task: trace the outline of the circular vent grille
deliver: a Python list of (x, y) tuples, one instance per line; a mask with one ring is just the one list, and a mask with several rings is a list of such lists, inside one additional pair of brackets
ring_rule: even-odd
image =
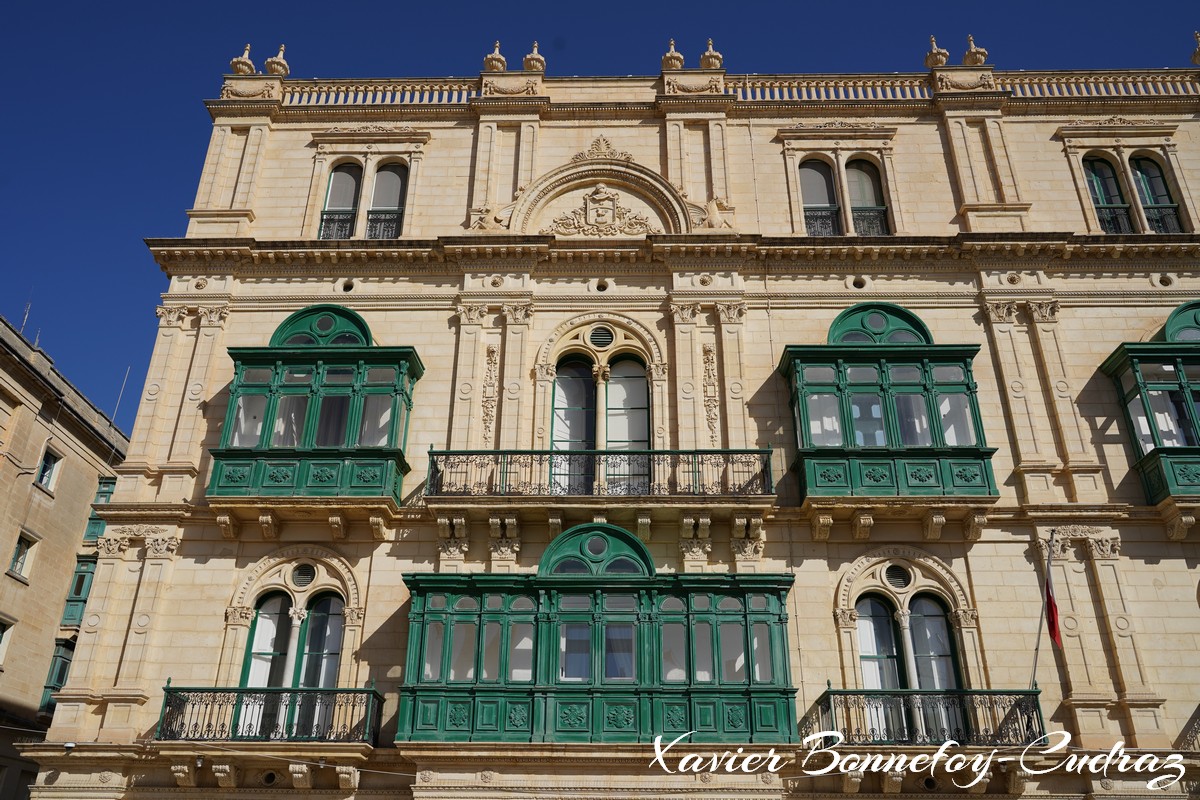
[(589, 340), (592, 345), (598, 348), (605, 348), (612, 344), (614, 340), (614, 334), (612, 330), (606, 327), (600, 326), (593, 329), (589, 336)]
[(885, 571), (885, 578), (888, 584), (896, 589), (903, 589), (908, 587), (911, 583), (912, 577), (909, 571), (903, 567), (898, 565), (889, 565)]
[(295, 585), (302, 588), (308, 586), (314, 581), (316, 574), (315, 566), (311, 564), (301, 564), (294, 568), (292, 574), (292, 579)]

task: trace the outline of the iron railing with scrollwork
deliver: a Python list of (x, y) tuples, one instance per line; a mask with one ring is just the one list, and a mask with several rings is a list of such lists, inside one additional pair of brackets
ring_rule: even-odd
[(343, 240), (350, 239), (353, 235), (356, 213), (352, 211), (322, 211), (319, 239), (326, 240)]
[(1126, 234), (1133, 233), (1128, 205), (1108, 205), (1095, 207), (1101, 229), (1106, 233), (1113, 234)]
[(774, 493), (769, 450), (719, 450), (604, 451), (600, 450), (482, 451), (430, 451), (426, 496), (575, 496), (598, 495), (629, 496), (733, 496), (766, 495)]
[(395, 239), (400, 235), (402, 222), (403, 209), (395, 210), (372, 210), (368, 212), (366, 239), (376, 240)]
[(885, 236), (890, 234), (887, 219), (887, 207), (858, 207), (851, 210), (855, 233), (860, 236)]
[(168, 684), (164, 690), (163, 706), (155, 739), (166, 741), (304, 741), (377, 743), (383, 698), (373, 689), (187, 688), (173, 688)]
[(803, 208), (807, 236), (836, 236), (841, 234), (841, 226), (838, 206), (819, 207), (807, 206)]
[(835, 731), (841, 734), (846, 745), (938, 745), (951, 740), (965, 746), (1007, 746), (1028, 744), (1045, 735), (1045, 728), (1038, 698), (1040, 690), (985, 691), (965, 690), (924, 691), (912, 690), (829, 690), (823, 694), (800, 722), (800, 739), (822, 732)]
[(1150, 231), (1161, 234), (1172, 233), (1181, 233), (1182, 229), (1180, 223), (1177, 205), (1147, 205), (1143, 207)]

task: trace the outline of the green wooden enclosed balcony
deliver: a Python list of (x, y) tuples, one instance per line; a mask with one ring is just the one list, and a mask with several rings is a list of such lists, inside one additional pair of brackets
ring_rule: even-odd
[(225, 448), (211, 451), (214, 467), (208, 494), (212, 497), (389, 497), (400, 503), (402, 478), (410, 469), (400, 450), (365, 451), (350, 449), (315, 451), (302, 451), (291, 449), (277, 449), (267, 453)]

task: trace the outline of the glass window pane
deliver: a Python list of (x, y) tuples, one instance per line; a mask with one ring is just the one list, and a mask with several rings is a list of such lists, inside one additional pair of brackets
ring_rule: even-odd
[(560, 600), (560, 610), (568, 611), (569, 610), (580, 610), (587, 611), (591, 609), (591, 598), (587, 595), (563, 595)]
[(926, 447), (932, 444), (926, 400), (924, 394), (897, 394), (895, 398), (900, 437), (901, 443), (905, 446)]
[(479, 603), (476, 598), (468, 596), (464, 596), (456, 600), (453, 606), (453, 611), (475, 611), (479, 610)]
[(919, 383), (922, 379), (922, 371), (920, 367), (914, 366), (891, 366), (889, 369), (889, 374), (893, 383)]
[(936, 382), (962, 382), (965, 378), (963, 367), (956, 365), (940, 365), (933, 367), (933, 377)]
[(515, 611), (533, 610), (535, 606), (533, 602), (530, 598), (522, 596), (513, 599), (510, 606), (510, 610)]
[(873, 394), (851, 394), (851, 409), (852, 421), (856, 446), (886, 446), (887, 442), (883, 419), (882, 402), (880, 396)]
[(423, 680), (436, 681), (441, 679), (443, 643), (444, 635), (444, 623), (437, 621), (427, 623), (424, 652)]
[(921, 341), (914, 332), (907, 330), (902, 329), (891, 332), (886, 339), (890, 343), (913, 343)]
[(604, 602), (605, 610), (610, 611), (636, 611), (637, 607), (636, 597), (632, 595), (613, 595), (605, 597)]
[(567, 681), (586, 681), (591, 679), (591, 625), (584, 623), (565, 623), (560, 626), (560, 679)]
[(285, 395), (279, 398), (271, 443), (272, 447), (298, 447), (303, 436), (305, 419), (309, 399), (307, 395)]
[(334, 169), (330, 179), (326, 206), (326, 210), (352, 210), (357, 207), (358, 189), (362, 175), (361, 167), (354, 165), (343, 165)]
[(476, 636), (477, 626), (475, 622), (464, 622), (460, 621), (454, 623), (452, 627), (451, 648), (451, 660), (449, 677), (450, 681), (469, 681), (474, 680), (475, 674)]
[(749, 597), (749, 602), (750, 610), (755, 611), (763, 611), (767, 610), (767, 596), (760, 594), (754, 594)]
[(485, 609), (490, 611), (495, 610), (502, 610), (503, 606), (503, 595), (488, 595), (485, 601)]
[(809, 443), (815, 447), (830, 446), (836, 447), (844, 444), (840, 427), (840, 407), (838, 394), (813, 394), (806, 397), (806, 407), (808, 418)]
[(367, 370), (367, 383), (372, 384), (390, 384), (395, 382), (395, 369), (391, 367), (372, 367)]
[(229, 440), (229, 447), (257, 447), (260, 442), (267, 399), (266, 395), (242, 395), (238, 397), (233, 426)]
[(816, 160), (807, 160), (799, 168), (802, 199), (805, 206), (829, 206), (836, 205), (832, 172), (829, 166), (825, 162)]
[(969, 397), (964, 394), (939, 395), (938, 403), (945, 443), (949, 446), (970, 446), (977, 444), (970, 410)]
[(446, 595), (436, 594), (434, 595), (430, 595), (427, 602), (428, 609), (433, 610), (440, 610), (446, 608)]
[(272, 375), (272, 369), (268, 368), (248, 368), (243, 371), (242, 378), (242, 383), (265, 384), (270, 382)]
[(605, 657), (604, 678), (615, 680), (631, 680), (635, 677), (634, 658), (634, 625), (630, 623), (607, 623), (605, 627)]
[(709, 595), (695, 595), (692, 599), (692, 606), (694, 610), (699, 611), (709, 610), (711, 603)]
[(696, 622), (693, 628), (695, 664), (694, 669), (695, 680), (701, 682), (710, 682), (714, 680), (713, 669), (713, 647), (711, 622)]
[(1141, 361), (1139, 365), (1144, 380), (1148, 382), (1165, 382), (1176, 383), (1178, 379), (1175, 362), (1153, 362)]
[(1143, 404), (1143, 400), (1140, 395), (1135, 395), (1126, 405), (1134, 428), (1135, 439), (1142, 454), (1154, 449), (1155, 445)]
[(531, 681), (533, 677), (533, 659), (534, 627), (532, 623), (516, 623), (511, 626), (509, 634), (509, 652), (508, 657), (509, 681)]
[(875, 166), (864, 160), (852, 160), (846, 166), (846, 176), (850, 199), (851, 207), (855, 208), (866, 207), (883, 207), (883, 201), (881, 184), (878, 171)]
[(358, 445), (366, 447), (380, 447), (387, 446), (390, 438), (393, 401), (393, 395), (369, 394), (364, 399), (363, 410), (358, 439)]
[(665, 612), (682, 612), (686, 610), (683, 601), (679, 598), (673, 597), (669, 597), (662, 600), (661, 606), (661, 610)]
[(376, 174), (372, 204), (372, 208), (379, 209), (395, 209), (403, 206), (403, 192), (407, 171), (403, 164), (391, 164), (380, 168)]
[(604, 570), (605, 574), (642, 574), (642, 570), (640, 566), (629, 558), (621, 557), (617, 557), (607, 564)]
[(718, 602), (717, 609), (719, 611), (740, 611), (744, 608), (741, 600), (733, 597), (724, 597)]
[(590, 571), (581, 559), (568, 557), (563, 559), (556, 564), (552, 571), (552, 574), (586, 574)]
[(878, 382), (878, 368), (871, 366), (851, 366), (846, 369), (848, 382), (857, 383), (873, 383)]
[(1131, 161), (1135, 173), (1139, 196), (1143, 205), (1162, 205), (1171, 204), (1172, 200), (1161, 169), (1157, 163), (1148, 158), (1136, 158)]
[(481, 681), (494, 681), (500, 678), (501, 624), (498, 622), (488, 622), (484, 624), (483, 637), (483, 655), (481, 669)]
[[(1127, 368), (1121, 372), (1119, 377), (1123, 396), (1128, 394), (1135, 386), (1135, 381), (1131, 370)], [(1200, 377), (1200, 371), (1198, 371), (1195, 377)], [(1191, 374), (1191, 369), (1189, 366), (1189, 377)]]
[(349, 416), (351, 398), (347, 395), (323, 396), (320, 404), (316, 437), (314, 444), (318, 447), (340, 447), (345, 446), (346, 432)]
[(745, 632), (743, 624), (739, 622), (726, 622), (719, 625), (721, 661), (721, 678), (723, 682), (744, 682), (746, 678)]
[(769, 626), (764, 623), (754, 623), (751, 630), (751, 643), (754, 662), (754, 680), (760, 682), (770, 682), (773, 678), (773, 672), (771, 660)]
[(686, 663), (686, 633), (685, 626), (681, 623), (664, 623), (661, 630), (662, 642), (662, 681), (675, 682), (687, 681)]
[(1184, 393), (1179, 391), (1148, 391), (1148, 395), (1156, 426), (1164, 447), (1196, 446), (1195, 434), (1188, 420), (1186, 411)]
[(311, 367), (290, 367), (286, 369), (284, 377), (284, 383), (289, 384), (308, 384), (312, 383), (313, 371)]
[(803, 370), (804, 381), (807, 383), (832, 383), (836, 381), (836, 371), (834, 367), (830, 366), (806, 366)]
[(324, 383), (332, 385), (346, 385), (354, 383), (355, 369), (352, 367), (329, 367), (325, 372)]

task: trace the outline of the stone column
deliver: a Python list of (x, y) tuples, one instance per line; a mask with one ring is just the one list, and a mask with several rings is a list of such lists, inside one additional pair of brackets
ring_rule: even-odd
[[(194, 476), (198, 470), (204, 437), (213, 420), (206, 420), (201, 408), (212, 395), (209, 390), (208, 381), (218, 344), (229, 310), (227, 306), (199, 307), (196, 345), (193, 353), (184, 385), (184, 396), (171, 441), (167, 465), (185, 467)], [(183, 491), (183, 496), (189, 496), (188, 487), (165, 487)]]
[(482, 329), (483, 318), (487, 311), (487, 305), (466, 304), (456, 307), (459, 324), (456, 370), (457, 384), (455, 388), (451, 424), (451, 449), (469, 449), (478, 436), (475, 420), (476, 398), (480, 396), (477, 373), (482, 354), (481, 350), (483, 343)]
[(527, 429), (523, 427), (528, 368), (525, 364), (525, 355), (533, 306), (529, 304), (512, 304), (501, 306), (505, 321), (501, 381), (503, 386), (498, 426), (498, 440), (500, 449), (521, 449), (520, 431)]
[(743, 340), (744, 326), (743, 321), (748, 309), (744, 302), (716, 303), (719, 322), (722, 368), (724, 380), (724, 403), (729, 448), (740, 449), (748, 447), (754, 433), (747, 429), (751, 422), (746, 406), (743, 369), (746, 359)]
[(1119, 146), (1115, 148), (1121, 182), (1125, 193), (1125, 202), (1129, 205), (1131, 217), (1135, 225), (1135, 232), (1147, 233), (1151, 232), (1146, 215), (1141, 203), (1137, 183), (1130, 165), (1126, 148)]
[(216, 178), (225, 140), (229, 131), (228, 126), (214, 126), (210, 139), (210, 142), (199, 185), (195, 202), (195, 209), (210, 209), (215, 201), (216, 190)]
[(262, 157), (269, 131), (268, 124), (255, 124), (250, 128), (241, 166), (235, 187), (231, 207), (235, 209), (248, 209), (252, 207), (257, 182), (261, 169)]
[(377, 160), (373, 152), (367, 152), (362, 157), (363, 165), (362, 181), (359, 189), (354, 222), (353, 239), (360, 240), (366, 240), (368, 212), (372, 201), (375, 167)]
[(679, 449), (695, 449), (701, 446), (701, 434), (697, 427), (705, 417), (703, 403), (703, 390), (699, 383), (701, 376), (697, 375), (696, 358), (699, 352), (699, 344), (696, 317), (700, 309), (699, 304), (681, 304), (671, 303), (671, 310), (674, 321), (674, 359), (676, 367), (676, 383), (679, 395), (677, 407), (678, 420), (677, 431), (678, 440), (674, 445)]
[[(144, 468), (158, 464), (160, 457), (156, 442), (170, 440), (172, 426), (170, 417), (171, 401), (163, 395), (164, 388), (173, 384), (172, 368), (190, 352), (186, 330), (190, 320), (186, 306), (158, 306), (159, 329), (131, 439), (131, 446), (124, 466)], [(159, 433), (164, 431), (167, 437), (160, 438)]]

